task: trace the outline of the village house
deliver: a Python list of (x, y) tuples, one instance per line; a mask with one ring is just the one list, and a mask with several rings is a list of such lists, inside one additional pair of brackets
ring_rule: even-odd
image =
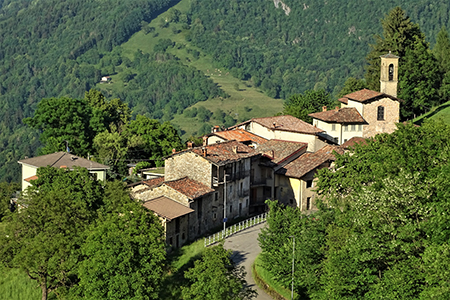
[[(236, 141), (227, 141), (201, 147), (192, 147), (167, 157), (165, 163), (165, 173), (164, 178), (153, 179), (148, 182), (141, 182), (131, 186), (131, 197), (146, 203), (150, 203), (159, 197), (164, 197), (193, 210), (193, 212), (184, 211), (185, 214), (170, 219), (163, 216), (163, 211), (155, 210), (155, 206), (147, 206), (163, 219), (166, 227), (166, 241), (173, 246), (180, 246), (188, 240), (194, 239), (222, 225), (224, 217), (230, 220), (240, 217), (244, 217), (249, 214), (250, 196), (250, 174), (252, 157), (260, 155), (254, 149)], [(165, 201), (167, 206), (176, 205), (164, 199), (158, 201)], [(183, 229), (186, 233), (183, 239)], [(177, 234), (180, 236), (177, 241)], [(199, 194), (194, 193), (199, 190)]]
[(260, 144), (262, 144), (268, 141), (268, 139), (264, 138), (252, 133), (242, 129), (238, 128), (231, 130), (219, 131), (219, 126), (214, 126), (211, 134), (208, 134), (203, 137), (204, 141), (204, 146), (222, 142), (227, 141), (235, 140), (244, 144), (248, 146), (255, 147)]
[(30, 181), (37, 179), (37, 169), (40, 167), (45, 167), (49, 166), (57, 168), (66, 168), (72, 170), (76, 167), (86, 168), (95, 179), (105, 181), (106, 179), (106, 173), (109, 168), (110, 167), (105, 165), (65, 152), (58, 152), (31, 158), (26, 158), (17, 162), (22, 165), (22, 178), (21, 182), (23, 191), (29, 186), (31, 186)]
[(323, 168), (329, 168), (335, 159), (334, 153), (344, 154), (344, 150), (341, 146), (328, 145), (313, 153), (305, 153), (281, 167), (275, 172), (275, 183), (276, 191), (274, 197), (284, 204), (298, 207), (302, 211), (310, 212), (316, 210), (315, 200), (316, 198), (315, 183), (316, 179), (314, 177), (317, 171)]
[(401, 100), (397, 98), (398, 71), (398, 63), (399, 57), (389, 53), (381, 57), (380, 88), (380, 92), (365, 89), (351, 93), (339, 99), (341, 103), (341, 107), (331, 111), (324, 108), (322, 112), (313, 113), (309, 115), (313, 118), (313, 125), (325, 131), (327, 136), (333, 138), (338, 144), (342, 144), (353, 137), (361, 137), (368, 138), (380, 133), (391, 133), (396, 130), (396, 125), (399, 121), (400, 113), (400, 104)]
[(260, 118), (255, 118), (236, 125), (229, 128), (230, 130), (237, 129), (242, 129), (269, 140), (276, 139), (308, 143), (308, 147), (307, 151), (314, 152), (330, 143), (334, 143), (333, 141), (328, 140), (327, 135), (324, 135), (325, 131), (299, 119), (289, 115), (284, 115), (282, 116)]

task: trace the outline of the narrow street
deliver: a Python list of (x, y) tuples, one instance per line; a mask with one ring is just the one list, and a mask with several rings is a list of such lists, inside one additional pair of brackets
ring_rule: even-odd
[(252, 228), (245, 230), (230, 237), (225, 240), (224, 247), (233, 251), (232, 257), (234, 261), (240, 265), (244, 266), (247, 273), (246, 278), (248, 285), (257, 290), (258, 296), (254, 299), (261, 300), (273, 300), (273, 298), (268, 295), (262, 290), (258, 287), (252, 277), (251, 272), (251, 267), (258, 254), (260, 253), (261, 249), (259, 246), (257, 238), (260, 231), (267, 223), (262, 223)]

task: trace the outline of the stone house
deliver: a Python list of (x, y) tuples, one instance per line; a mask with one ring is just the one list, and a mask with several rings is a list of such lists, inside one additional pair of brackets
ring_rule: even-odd
[(278, 169), (275, 173), (275, 199), (277, 199), (284, 204), (298, 207), (303, 211), (310, 212), (316, 210), (315, 201), (316, 196), (315, 187), (315, 175), (318, 170), (324, 168), (329, 168), (335, 159), (334, 152), (341, 154), (345, 153), (344, 150), (341, 146), (328, 145), (313, 153), (305, 153)]
[(250, 213), (260, 213), (265, 211), (266, 207), (265, 201), (268, 199), (276, 199), (276, 178), (275, 174), (276, 170), (287, 164), (306, 152), (308, 145), (307, 143), (303, 143), (290, 141), (276, 140), (271, 140), (256, 147), (256, 151), (260, 153), (260, 156), (256, 156), (252, 159), (251, 174), (250, 179), (251, 183), (250, 206)]
[(23, 159), (17, 162), (22, 165), (22, 178), (21, 182), (23, 191), (29, 186), (31, 186), (30, 181), (36, 179), (37, 169), (40, 167), (45, 167), (49, 166), (57, 168), (66, 168), (73, 170), (75, 166), (85, 168), (98, 180), (106, 181), (106, 172), (110, 167), (66, 152), (56, 152), (54, 153), (35, 157)]
[(325, 109), (321, 112), (310, 114), (313, 119), (313, 125), (325, 131), (327, 136), (333, 137), (340, 145), (353, 137), (361, 137), (368, 138), (380, 133), (391, 133), (396, 130), (396, 125), (399, 121), (400, 113), (400, 104), (401, 100), (397, 98), (398, 71), (398, 63), (399, 57), (390, 53), (381, 57), (380, 92), (365, 89), (351, 93), (339, 99), (342, 107), (330, 112)]
[[(166, 230), (166, 242), (177, 247), (204, 234), (215, 228), (220, 228), (223, 224), (223, 218), (232, 219), (249, 215), (250, 195), (250, 171), (252, 158), (260, 155), (254, 149), (236, 141), (227, 141), (202, 147), (190, 148), (173, 154), (165, 159), (165, 178), (159, 178), (130, 185), (132, 198), (142, 201), (144, 205), (161, 217)], [(181, 210), (181, 214), (171, 217), (165, 212), (160, 207), (171, 207), (175, 210), (180, 204), (194, 211)]]
[(327, 136), (322, 134), (326, 131), (316, 127), (290, 115), (285, 115), (281, 116), (260, 118), (255, 118), (236, 125), (228, 129), (243, 129), (247, 131), (269, 140), (276, 139), (308, 143), (308, 147), (307, 151), (313, 152), (318, 150), (328, 144), (334, 142), (327, 139)]
[(167, 244), (178, 248), (188, 241), (200, 236), (212, 228), (220, 226), (222, 221), (220, 217), (214, 217), (218, 207), (217, 200), (214, 199), (214, 190), (206, 185), (186, 177), (174, 180), (167, 180), (164, 178), (159, 178), (143, 181), (129, 185), (130, 189), (130, 195), (133, 199), (142, 201), (144, 207), (154, 212), (161, 219), (165, 232)]

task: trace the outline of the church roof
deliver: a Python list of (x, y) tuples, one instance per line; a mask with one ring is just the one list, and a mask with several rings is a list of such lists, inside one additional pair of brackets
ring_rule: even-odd
[(355, 107), (346, 107), (342, 108), (308, 114), (313, 118), (321, 120), (326, 122), (333, 123), (356, 123), (367, 124), (367, 123)]
[(380, 99), (381, 98), (389, 98), (393, 100), (399, 101), (401, 102), (402, 100), (393, 96), (383, 93), (367, 89), (363, 89), (349, 94), (337, 100), (345, 104), (348, 104), (348, 100), (350, 100), (358, 102), (363, 103)]

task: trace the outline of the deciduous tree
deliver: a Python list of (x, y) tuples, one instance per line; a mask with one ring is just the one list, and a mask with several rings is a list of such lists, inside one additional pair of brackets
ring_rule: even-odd
[(222, 300), (237, 300), (252, 299), (257, 295), (256, 292), (246, 285), (245, 276), (245, 272), (242, 267), (237, 267), (231, 258), (231, 251), (223, 248), (222, 244), (206, 249), (201, 259), (194, 262), (194, 267), (185, 272), (185, 278), (189, 281), (189, 285), (185, 286), (182, 291), (184, 299), (201, 300), (207, 299)]
[(311, 124), (312, 118), (307, 115), (315, 112), (321, 111), (323, 106), (333, 106), (333, 101), (331, 95), (324, 90), (312, 91), (314, 90), (309, 90), (301, 94), (296, 94), (289, 97), (285, 102), (284, 107), (283, 114), (291, 115)]

